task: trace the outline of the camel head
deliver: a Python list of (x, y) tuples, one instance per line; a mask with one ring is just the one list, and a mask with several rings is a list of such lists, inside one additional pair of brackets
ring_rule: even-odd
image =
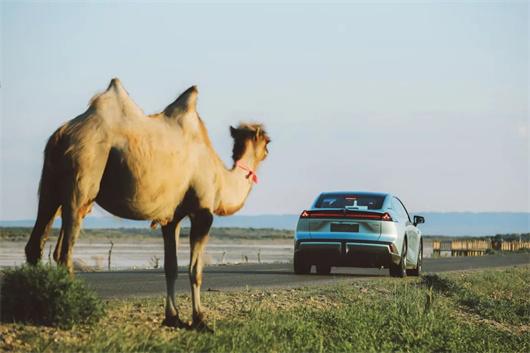
[(250, 159), (254, 163), (254, 167), (266, 158), (268, 154), (267, 146), (270, 140), (262, 124), (245, 124), (241, 123), (237, 128), (230, 127), (231, 136), (234, 138), (234, 144), (232, 157), (235, 163), (244, 158)]

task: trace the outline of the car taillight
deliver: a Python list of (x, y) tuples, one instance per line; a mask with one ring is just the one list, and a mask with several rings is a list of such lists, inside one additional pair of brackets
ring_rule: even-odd
[(390, 216), (391, 215), (385, 212), (382, 216), (381, 219), (384, 221), (393, 221), (392, 217)]
[(380, 214), (382, 213), (374, 213), (359, 211), (348, 211), (350, 212), (342, 211), (309, 211), (305, 210), (300, 214), (300, 218), (340, 218), (363, 219), (367, 219), (387, 221), (394, 221), (389, 213)]

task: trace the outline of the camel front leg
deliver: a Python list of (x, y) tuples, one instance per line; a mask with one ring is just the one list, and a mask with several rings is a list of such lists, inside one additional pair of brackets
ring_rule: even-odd
[(200, 296), (200, 290), (202, 282), (203, 260), (203, 252), (208, 240), (208, 234), (213, 221), (213, 215), (209, 210), (204, 209), (195, 213), (191, 216), (190, 247), (190, 263), (189, 272), (191, 288), (192, 289), (193, 321), (192, 326), (195, 328), (211, 331), (204, 322), (204, 317), (201, 305)]
[(175, 300), (175, 284), (178, 273), (178, 267), (177, 254), (180, 230), (180, 220), (178, 221), (174, 221), (162, 227), (162, 231), (164, 240), (164, 266), (166, 281), (167, 294), (166, 299), (165, 318), (163, 322), (164, 325), (175, 327), (183, 327), (186, 325), (180, 320)]

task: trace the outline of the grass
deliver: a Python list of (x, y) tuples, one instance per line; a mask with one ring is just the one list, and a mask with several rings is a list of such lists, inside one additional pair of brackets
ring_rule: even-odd
[[(107, 301), (107, 316), (95, 325), (79, 325), (68, 331), (47, 327), (11, 324), (0, 326), (4, 350), (46, 352), (67, 351), (94, 352), (161, 352), (170, 351), (203, 352), (383, 352), (391, 351), (446, 352), (530, 352), (530, 329), (528, 325), (529, 291), (530, 266), (516, 268), (431, 275), (418, 279), (410, 278), (403, 280), (391, 278), (372, 280), (353, 280), (328, 286), (296, 289), (250, 290), (235, 292), (203, 292), (203, 303), (207, 311), (207, 321), (215, 330), (214, 334), (161, 327), (164, 297)], [(190, 298), (182, 294), (178, 299), (181, 317), (190, 317)]]
[(456, 280), (450, 276), (433, 274), (424, 277), (424, 282), (449, 296), (467, 311), (488, 319), (501, 323), (520, 325), (530, 325), (530, 301), (527, 296), (530, 292), (529, 271), (522, 269), (508, 269), (510, 270), (487, 271), (476, 273), (461, 273)]

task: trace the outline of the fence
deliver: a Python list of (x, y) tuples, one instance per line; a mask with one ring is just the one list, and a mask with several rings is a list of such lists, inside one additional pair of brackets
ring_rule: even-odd
[(493, 248), (497, 250), (508, 251), (518, 251), (524, 249), (530, 249), (530, 242), (525, 242), (521, 241), (521, 242), (517, 241), (514, 241), (510, 242), (493, 242), (494, 247)]
[(433, 256), (481, 256), (485, 254), (488, 249), (504, 251), (518, 251), (522, 249), (530, 249), (530, 241), (505, 241), (483, 240), (433, 240)]

